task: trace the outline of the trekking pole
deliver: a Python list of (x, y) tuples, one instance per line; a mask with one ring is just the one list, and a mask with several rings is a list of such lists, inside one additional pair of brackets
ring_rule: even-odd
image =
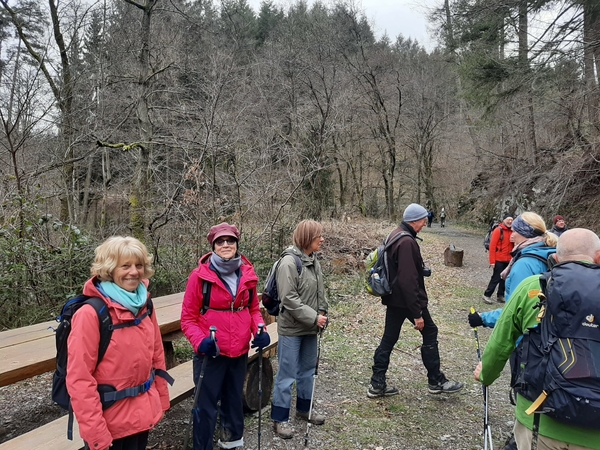
[(304, 446), (308, 448), (309, 433), (311, 422), (314, 399), (316, 380), (318, 376), (318, 370), (321, 348), (321, 341), (324, 329), (326, 328), (328, 322), (326, 322), (325, 326), (319, 331), (318, 336), (318, 343), (317, 356), (315, 370), (313, 377), (313, 383), (310, 404), (307, 425), (307, 430), (306, 430)]
[[(484, 450), (488, 450), (488, 443), (489, 445), (489, 450), (493, 450), (493, 445), (491, 429), (489, 421), (488, 407), (489, 401), (489, 390), (487, 386), (482, 383), (483, 398), (484, 404)], [(476, 341), (477, 347), (477, 352), (478, 360), (481, 361), (481, 356), (480, 343), (478, 333), (478, 328), (474, 326), (473, 330)], [(476, 312), (474, 307), (471, 307), (470, 311), (472, 315)]]
[[(184, 440), (183, 450), (187, 450), (188, 446), (189, 438), (193, 425), (193, 412), (198, 400), (205, 371), (208, 358), (206, 355), (203, 360), (200, 373), (195, 392), (193, 402), (190, 420), (186, 433)], [(210, 338), (214, 341), (216, 347), (216, 336), (217, 328), (214, 326), (210, 326)], [(216, 355), (212, 358), (219, 356), (219, 350), (217, 345)]]
[[(258, 396), (259, 400), (258, 423), (257, 450), (260, 450), (261, 434), (261, 426), (262, 404), (262, 377), (263, 355), (263, 348), (258, 348), (259, 352), (258, 361), (258, 372), (259, 370), (258, 379)], [(258, 324), (258, 335), (262, 335), (264, 328), (264, 324), (260, 323), (262, 324)]]

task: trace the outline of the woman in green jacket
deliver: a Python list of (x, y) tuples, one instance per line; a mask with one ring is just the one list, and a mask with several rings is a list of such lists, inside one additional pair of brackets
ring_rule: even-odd
[[(293, 234), (293, 246), (287, 249), (278, 267), (276, 277), (278, 292), (281, 302), (281, 312), (277, 319), (278, 327), (278, 370), (273, 395), (271, 417), (274, 423), (274, 430), (281, 438), (288, 439), (293, 437), (293, 430), (289, 423), (292, 389), (294, 382), (297, 390), (296, 417), (302, 420), (308, 420), (311, 401), (313, 378), (317, 362), (317, 333), (328, 324), (326, 315), (328, 307), (323, 285), (323, 274), (315, 253), (320, 250), (324, 239), (322, 235), (322, 224), (312, 220), (304, 220), (298, 224)], [(319, 425), (324, 424), (325, 418), (313, 411), (310, 417), (310, 422)], [(298, 273), (294, 256), (290, 253), (295, 254), (302, 262), (302, 271)]]

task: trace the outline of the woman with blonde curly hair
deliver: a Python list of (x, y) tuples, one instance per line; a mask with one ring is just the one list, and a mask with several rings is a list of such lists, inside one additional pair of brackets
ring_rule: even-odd
[(154, 272), (151, 265), (152, 259), (143, 243), (132, 237), (115, 236), (108, 239), (95, 250), (95, 259), (91, 268), (92, 277), (84, 284), (83, 294), (89, 297), (99, 298), (106, 304), (113, 329), (109, 344), (103, 357), (99, 357), (100, 338), (99, 313), (89, 304), (82, 305), (73, 316), (71, 331), (68, 338), (68, 349), (66, 382), (73, 411), (79, 425), (80, 434), (85, 443), (85, 448), (124, 450), (145, 450), (149, 432), (160, 420), (170, 404), (166, 377), (172, 381), (166, 372), (166, 365), (160, 330), (151, 306), (150, 294), (147, 289), (150, 277)]

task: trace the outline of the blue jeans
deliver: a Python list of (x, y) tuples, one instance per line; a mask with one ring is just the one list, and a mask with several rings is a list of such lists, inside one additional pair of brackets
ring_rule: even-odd
[(285, 422), (289, 420), (293, 384), (296, 383), (297, 398), (296, 409), (300, 412), (309, 412), (317, 358), (317, 334), (299, 336), (279, 336), (278, 345), (278, 370), (273, 395), (271, 417), (275, 422)]

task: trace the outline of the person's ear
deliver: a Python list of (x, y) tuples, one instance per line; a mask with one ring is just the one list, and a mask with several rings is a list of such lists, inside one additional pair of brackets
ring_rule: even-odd
[(594, 258), (594, 263), (596, 264), (600, 264), (600, 251), (597, 251)]

